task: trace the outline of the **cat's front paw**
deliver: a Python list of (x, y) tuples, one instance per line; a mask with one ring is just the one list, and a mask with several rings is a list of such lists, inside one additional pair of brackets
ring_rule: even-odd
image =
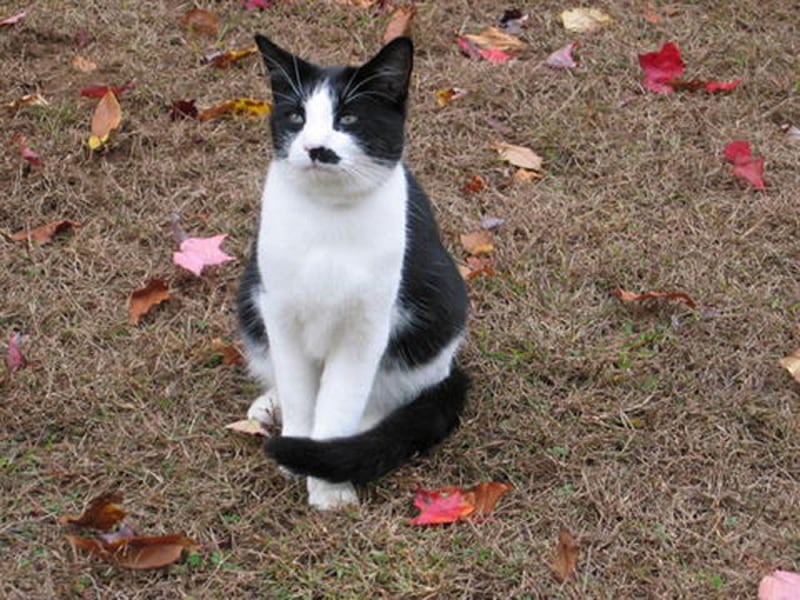
[(339, 483), (335, 483), (312, 477), (307, 478), (307, 485), (310, 505), (320, 510), (335, 510), (350, 505), (358, 505), (358, 498), (353, 484), (349, 482)]
[(280, 408), (276, 388), (272, 388), (257, 398), (250, 406), (247, 412), (247, 418), (252, 419), (267, 425), (275, 425), (280, 419)]

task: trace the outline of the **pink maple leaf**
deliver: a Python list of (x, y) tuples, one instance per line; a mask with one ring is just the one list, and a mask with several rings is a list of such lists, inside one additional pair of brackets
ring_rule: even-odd
[(749, 182), (756, 190), (766, 190), (766, 185), (763, 178), (764, 164), (763, 156), (753, 157), (750, 145), (747, 141), (738, 140), (728, 144), (724, 150), (724, 156), (726, 161), (734, 165), (732, 170), (732, 174)]
[(639, 63), (645, 73), (644, 88), (660, 93), (669, 93), (674, 90), (667, 82), (680, 77), (685, 69), (685, 65), (681, 58), (680, 52), (677, 46), (671, 42), (667, 42), (662, 47), (660, 51), (647, 53), (639, 55)]
[(27, 11), (23, 11), (6, 19), (0, 20), (0, 27), (9, 26), (15, 24), (21, 20), (26, 17)]
[(245, 0), (244, 7), (247, 10), (251, 10), (256, 8), (265, 9), (271, 8), (273, 4), (273, 0)]
[(6, 361), (9, 372), (13, 373), (27, 366), (28, 362), (21, 350), (22, 336), (19, 332), (13, 332), (9, 337)]
[(227, 236), (226, 234), (220, 234), (207, 238), (187, 238), (180, 243), (180, 252), (173, 252), (173, 263), (190, 271), (199, 277), (204, 267), (221, 264), (235, 258), (220, 250), (220, 245)]
[(707, 92), (713, 93), (723, 91), (728, 91), (732, 90), (738, 86), (742, 81), (742, 79), (738, 79), (728, 82), (723, 82), (711, 81), (706, 83), (704, 87)]
[(408, 522), (414, 525), (425, 525), (447, 523), (452, 523), (470, 514), (475, 510), (475, 506), (466, 499), (460, 490), (455, 489), (451, 491), (439, 490), (427, 490), (420, 488), (415, 495), (414, 505), (420, 510), (420, 514)]
[(579, 46), (579, 42), (573, 42), (550, 54), (544, 62), (545, 65), (553, 68), (566, 69), (577, 67), (578, 64), (573, 56), (573, 51)]
[(776, 570), (771, 574), (766, 576), (761, 580), (758, 591), (758, 600), (800, 600), (800, 574), (795, 572)]
[(478, 52), (481, 57), (486, 60), (490, 62), (495, 64), (504, 63), (512, 59), (514, 57), (508, 53), (501, 50), (493, 49), (479, 49)]

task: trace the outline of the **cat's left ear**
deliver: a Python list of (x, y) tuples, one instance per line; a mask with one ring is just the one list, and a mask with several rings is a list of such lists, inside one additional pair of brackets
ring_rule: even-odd
[(407, 96), (411, 73), (413, 66), (413, 43), (409, 37), (398, 37), (388, 43), (369, 61), (358, 69), (359, 80), (363, 81), (366, 86), (374, 89), (378, 88), (380, 92), (387, 95), (396, 102), (401, 104), (405, 102)]

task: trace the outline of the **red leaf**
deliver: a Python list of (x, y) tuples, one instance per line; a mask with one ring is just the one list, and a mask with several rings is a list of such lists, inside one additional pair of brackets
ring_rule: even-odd
[(760, 156), (754, 158), (748, 141), (737, 140), (728, 144), (725, 148), (724, 153), (725, 160), (733, 164), (732, 174), (747, 181), (757, 190), (766, 190), (766, 185), (763, 178), (764, 164), (764, 158)]
[(513, 58), (513, 56), (506, 52), (501, 50), (493, 49), (479, 49), (478, 52), (481, 57), (489, 62), (497, 64), (506, 62)]
[(735, 165), (739, 165), (746, 164), (752, 161), (752, 152), (749, 142), (742, 140), (737, 140), (727, 144), (724, 150), (724, 154), (725, 160)]
[(742, 81), (741, 79), (737, 79), (729, 82), (719, 82), (713, 81), (705, 83), (705, 90), (711, 93), (722, 91), (728, 91), (732, 90), (738, 86)]
[(441, 490), (431, 490), (419, 489), (416, 494), (414, 504), (420, 510), (420, 514), (408, 523), (415, 525), (424, 525), (454, 522), (470, 514), (475, 510), (475, 506), (469, 503), (460, 490), (456, 488), (445, 488)]
[(639, 63), (645, 73), (644, 87), (652, 91), (662, 93), (668, 93), (674, 90), (667, 82), (672, 79), (679, 78), (683, 74), (685, 67), (678, 48), (674, 43), (668, 42), (663, 45), (660, 51), (647, 53), (639, 55)]
[(458, 37), (456, 40), (457, 45), (463, 54), (473, 60), (480, 60), (481, 56), (479, 49), (476, 44), (475, 44), (463, 37)]
[(108, 531), (118, 523), (125, 517), (126, 513), (118, 504), (122, 502), (123, 496), (120, 492), (105, 493), (93, 499), (92, 499), (81, 515), (64, 515), (57, 520), (61, 524), (71, 524), (81, 527), (85, 527)]
[(6, 360), (9, 373), (13, 373), (27, 366), (28, 362), (21, 350), (22, 336), (19, 332), (14, 332), (9, 335), (8, 346)]
[(87, 87), (80, 90), (80, 95), (84, 97), (102, 99), (111, 90), (117, 98), (118, 97), (125, 92), (131, 89), (135, 88), (135, 82), (129, 81), (122, 85), (113, 87), (102, 85), (96, 85)]

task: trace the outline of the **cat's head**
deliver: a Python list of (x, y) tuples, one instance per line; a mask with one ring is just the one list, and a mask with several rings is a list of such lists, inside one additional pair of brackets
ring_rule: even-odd
[(308, 183), (354, 191), (367, 191), (381, 183), (402, 158), (407, 95), (413, 59), (413, 46), (410, 38), (398, 38), (388, 43), (369, 61), (358, 67), (322, 67), (306, 61), (279, 47), (266, 37), (257, 34), (256, 40), (270, 76), (274, 106), (271, 115), (272, 136), (276, 160), (281, 161), (294, 173)]

